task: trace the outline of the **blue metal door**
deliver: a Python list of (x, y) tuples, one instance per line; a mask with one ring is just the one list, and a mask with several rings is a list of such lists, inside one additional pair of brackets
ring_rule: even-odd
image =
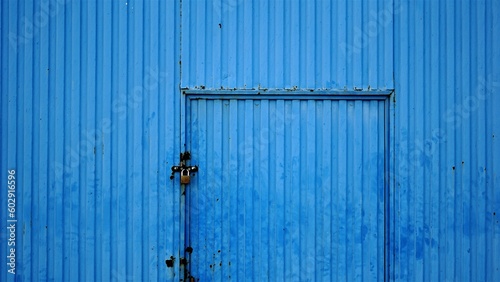
[(191, 164), (199, 165), (199, 171), (191, 177), (191, 183), (185, 187), (187, 276), (200, 281), (285, 281), (384, 280), (384, 253), (385, 199), (387, 183), (385, 183), (387, 130), (386, 97), (311, 96), (235, 95), (188, 95), (186, 106), (186, 147), (191, 153)]

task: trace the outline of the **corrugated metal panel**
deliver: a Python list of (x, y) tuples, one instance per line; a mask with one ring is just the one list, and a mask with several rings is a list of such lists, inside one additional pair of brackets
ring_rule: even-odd
[(400, 11), (397, 5), (395, 11), (392, 1), (263, 1), (219, 0), (215, 1), (183, 1), (182, 10), (182, 86), (191, 88), (226, 89), (276, 88), (341, 89), (347, 88), (380, 89), (393, 88), (393, 14)]
[[(167, 171), (178, 153), (179, 140), (172, 138), (180, 119), (173, 103), (178, 96), (179, 69), (178, 64), (179, 30), (171, 27), (179, 26), (179, 4), (171, 1), (8, 1), (0, 2), (1, 48), (2, 138), (1, 183), (7, 181), (7, 168), (17, 170), (17, 224), (16, 263), (17, 281), (84, 281), (165, 280), (179, 275), (178, 269), (166, 269), (165, 259), (179, 254), (179, 191), (167, 177)], [(2, 184), (1, 202), (2, 240), (0, 247), (1, 281), (11, 281), (15, 278), (6, 271), (7, 246), (5, 242), (6, 204), (7, 191)]]
[(187, 138), (188, 148), (191, 153), (191, 164), (199, 164), (199, 170), (186, 190), (188, 244), (192, 252), (189, 256), (190, 275), (201, 281), (243, 281), (247, 279), (261, 281), (277, 280), (289, 281), (384, 280), (384, 196), (386, 189), (384, 164), (386, 143), (386, 100), (331, 100), (323, 98), (313, 99), (303, 95), (301, 101), (295, 97), (285, 101), (283, 96), (244, 98), (240, 95), (224, 99), (193, 98), (188, 104)]
[(500, 227), (499, 223), (500, 197), (499, 193), (500, 147), (498, 141), (500, 125), (496, 112), (500, 109), (500, 70), (497, 65), (500, 60), (500, 50), (494, 42), (500, 41), (499, 1), (411, 1), (403, 6), (395, 21), (395, 71), (397, 104), (396, 111), (396, 152), (395, 229), (394, 251), (392, 277), (402, 280), (437, 281), (500, 281), (499, 261), (496, 254), (500, 254)]
[[(37, 1), (0, 1), (1, 140), (0, 181), (6, 181), (8, 168), (16, 168), (18, 177), (17, 200), (17, 268), (21, 280), (79, 280), (171, 279), (179, 277), (178, 263), (174, 268), (164, 268), (163, 260), (171, 256), (178, 258), (182, 237), (178, 183), (167, 180), (169, 165), (176, 164), (180, 146), (180, 121), (179, 84), (188, 88), (303, 88), (314, 89), (395, 88), (396, 107), (390, 110), (396, 122), (391, 135), (391, 181), (396, 180), (390, 194), (389, 267), (391, 278), (402, 280), (500, 280), (500, 272), (495, 254), (500, 253), (499, 192), (500, 147), (498, 141), (500, 126), (496, 111), (499, 107), (500, 69), (494, 64), (500, 60), (500, 49), (493, 44), (500, 41), (500, 2), (491, 0), (480, 1), (279, 1), (275, 2), (228, 0), (210, 2), (134, 1), (71, 2), (63, 0)], [(0, 264), (6, 266), (7, 245), (0, 244)], [(1, 227), (6, 225), (7, 210), (0, 207)], [(3, 271), (0, 275), (2, 281), (13, 278)], [(0, 203), (6, 203), (6, 192), (0, 192)], [(178, 67), (181, 48), (182, 75)]]

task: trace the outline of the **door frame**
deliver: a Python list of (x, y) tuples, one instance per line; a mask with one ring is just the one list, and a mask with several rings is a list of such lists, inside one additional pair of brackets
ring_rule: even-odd
[[(181, 88), (180, 119), (180, 152), (187, 152), (187, 135), (186, 126), (189, 119), (189, 114), (188, 107), (191, 100), (196, 99), (279, 99), (298, 100), (319, 99), (342, 100), (385, 100), (384, 127), (384, 147), (386, 148), (384, 159), (384, 179), (385, 183), (384, 200), (384, 280), (390, 280), (391, 267), (395, 265), (395, 255), (392, 250), (393, 245), (392, 241), (395, 236), (395, 231), (394, 227), (395, 217), (393, 210), (395, 202), (395, 151), (395, 111), (396, 101), (394, 89), (375, 91), (314, 90), (316, 89), (298, 90), (267, 90), (262, 89), (258, 90), (253, 89), (249, 90), (215, 90), (195, 89)], [(180, 203), (179, 217), (180, 217), (179, 227), (180, 233), (179, 248), (181, 257), (180, 261), (180, 273), (186, 280), (189, 275), (188, 266), (189, 251), (186, 250), (186, 239), (188, 223), (186, 202), (186, 185), (181, 184)]]

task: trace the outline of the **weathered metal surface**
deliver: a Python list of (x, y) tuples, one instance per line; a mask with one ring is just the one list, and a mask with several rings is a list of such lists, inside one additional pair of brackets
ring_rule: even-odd
[(7, 1), (0, 1), (1, 71), (1, 181), (0, 206), (2, 237), (0, 247), (1, 281), (13, 281), (15, 276), (7, 273), (5, 236), (6, 212), (6, 169), (17, 170), (17, 206), (16, 281), (163, 281), (179, 277), (179, 266), (167, 268), (164, 261), (172, 255), (179, 259), (179, 184), (168, 179), (171, 165), (178, 164), (179, 133), (175, 134), (180, 115), (175, 110), (179, 93), (179, 29), (179, 4), (171, 1)]
[(276, 96), (244, 98), (239, 94), (224, 98), (190, 97), (188, 101), (186, 139), (193, 163), (199, 164), (200, 169), (186, 190), (187, 236), (186, 245), (192, 248), (189, 258), (189, 274), (200, 281), (283, 280), (287, 281), (384, 280), (384, 229), (385, 194), (388, 188), (385, 176), (388, 118), (386, 114), (387, 97), (380, 96), (380, 100), (339, 100), (334, 97), (312, 99), (302, 96), (286, 99)]
[(395, 233), (395, 239), (391, 244), (391, 277), (400, 280), (431, 281), (496, 281), (500, 279), (500, 270), (496, 254), (500, 253), (500, 226), (498, 222), (498, 215), (500, 208), (500, 177), (500, 146), (498, 139), (500, 121), (496, 112), (500, 107), (500, 68), (496, 65), (500, 60), (500, 50), (496, 44), (500, 38), (499, 1), (409, 1), (395, 18), (394, 32), (396, 107), (396, 127), (394, 136), (396, 165), (393, 171), (396, 184), (393, 196), (395, 209), (393, 229)]
[[(17, 183), (16, 261), (18, 280), (177, 280), (183, 275), (180, 263), (185, 248), (182, 192), (178, 178), (169, 181), (170, 167), (179, 164), (178, 154), (185, 149), (181, 141), (183, 104), (181, 91), (232, 89), (237, 94), (307, 90), (312, 96), (345, 89), (345, 95), (354, 95), (361, 90), (395, 90), (387, 113), (395, 122), (389, 129), (390, 167), (386, 174), (390, 184), (385, 214), (389, 216), (386, 275), (395, 280), (428, 280), (499, 281), (500, 272), (495, 254), (500, 253), (499, 209), (500, 122), (495, 113), (500, 106), (500, 49), (494, 44), (500, 41), (500, 2), (491, 0), (465, 1), (244, 1), (240, 0), (200, 1), (21, 1), (0, 1), (0, 94), (1, 120), (0, 181), (5, 184), (8, 169), (16, 169)], [(6, 231), (7, 194), (0, 192), (1, 229)], [(0, 263), (5, 270), (8, 245), (0, 244)], [(0, 281), (14, 280), (13, 276), (2, 270)]]
[(296, 88), (309, 89), (344, 89), (348, 90), (363, 89), (394, 89), (393, 56), (393, 15), (400, 12), (400, 4), (382, 0), (372, 1), (259, 1), (224, 0), (220, 1), (182, 1), (182, 86), (192, 89), (234, 89), (269, 88), (292, 89)]

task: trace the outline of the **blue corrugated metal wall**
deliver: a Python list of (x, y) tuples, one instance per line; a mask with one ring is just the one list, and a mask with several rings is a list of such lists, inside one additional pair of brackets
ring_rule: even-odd
[[(7, 195), (5, 184), (8, 169), (17, 169), (17, 233), (16, 255), (18, 280), (124, 280), (128, 279), (167, 280), (180, 277), (178, 266), (167, 268), (163, 260), (180, 255), (179, 186), (168, 179), (170, 165), (177, 163), (180, 146), (180, 88), (237, 89), (259, 88), (356, 89), (395, 89), (394, 128), (392, 134), (391, 201), (389, 238), (390, 278), (401, 280), (500, 280), (500, 272), (495, 254), (500, 253), (499, 194), (500, 124), (494, 113), (500, 108), (500, 70), (495, 63), (500, 61), (500, 49), (493, 44), (500, 41), (500, 3), (494, 0), (480, 1), (280, 1), (274, 2), (233, 0), (205, 1), (101, 1), (70, 2), (65, 0), (23, 1), (0, 1), (1, 133), (0, 209), (3, 243), (6, 239)], [(14, 278), (6, 272), (7, 243), (0, 244), (1, 281)]]
[[(191, 88), (224, 89), (274, 88), (345, 89), (390, 89), (394, 88), (393, 75), (393, 30), (392, 19), (394, 9), (392, 1), (262, 1), (223, 0), (219, 1), (184, 1), (182, 5), (182, 86)], [(400, 8), (396, 5), (395, 11), (399, 13)]]
[(179, 145), (174, 125), (180, 121), (175, 101), (179, 96), (179, 14), (179, 3), (172, 1), (8, 1), (0, 1), (1, 43), (2, 156), (1, 163), (2, 242), (0, 250), (0, 281), (10, 281), (14, 277), (6, 272), (7, 246), (5, 242), (7, 169), (17, 169), (17, 221), (16, 265), (17, 281), (85, 281), (164, 280), (172, 277), (176, 269), (166, 269), (165, 260), (171, 255), (178, 256), (179, 240), (179, 188), (174, 190), (166, 172), (177, 159), (176, 149)]
[(396, 161), (395, 176), (397, 185), (394, 193), (395, 213), (392, 276), (402, 280), (441, 281), (447, 280), (464, 281), (498, 281), (500, 277), (499, 261), (496, 254), (500, 253), (500, 226), (499, 222), (500, 198), (500, 146), (499, 142), (500, 122), (497, 112), (500, 107), (500, 68), (496, 65), (500, 60), (500, 50), (497, 43), (500, 39), (499, 1), (410, 1), (395, 18), (395, 71), (396, 104), (395, 157)]

